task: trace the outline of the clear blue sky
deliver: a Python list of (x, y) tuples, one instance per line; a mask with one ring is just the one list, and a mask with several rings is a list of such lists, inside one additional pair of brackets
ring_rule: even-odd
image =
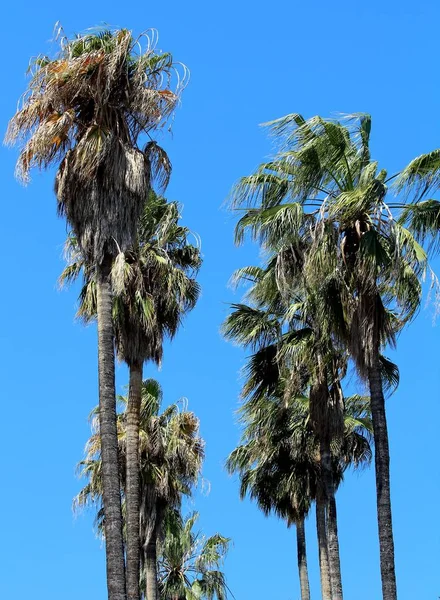
[[(51, 0), (38, 3), (11, 3), (7, 16), (3, 11), (3, 80), (0, 107), (3, 132), (24, 87), (28, 57), (48, 50), (54, 22), (60, 20), (69, 34), (103, 22), (137, 31), (156, 26), (160, 33), (159, 46), (190, 67), (192, 77), (175, 120), (173, 138), (162, 139), (175, 166), (167, 197), (183, 202), (185, 223), (201, 235), (204, 263), (200, 278), (204, 294), (173, 345), (167, 348), (160, 378), (168, 402), (185, 395), (201, 420), (207, 455), (204, 475), (211, 485), (210, 495), (198, 495), (193, 507), (200, 510), (202, 525), (208, 534), (217, 530), (235, 540), (226, 565), (228, 582), (237, 600), (299, 600), (294, 533), (274, 518), (265, 519), (250, 502), (239, 502), (237, 481), (226, 474), (222, 464), (239, 437), (233, 414), (237, 404), (243, 352), (220, 339), (219, 327), (235, 294), (226, 286), (233, 269), (258, 260), (255, 247), (233, 247), (234, 218), (221, 207), (235, 179), (252, 171), (272, 150), (269, 142), (258, 124), (294, 111), (307, 115), (362, 111), (373, 114), (373, 155), (392, 173), (416, 155), (440, 145), (440, 80), (438, 38), (440, 7), (435, 0), (371, 2), (336, 1), (210, 2), (92, 2), (56, 3)], [(62, 250), (66, 225), (56, 217), (52, 173), (36, 174), (26, 189), (13, 179), (16, 151), (1, 147), (2, 214), (1, 219), (2, 279), (0, 339), (3, 407), (2, 432), (3, 453), (1, 494), (0, 599), (70, 600), (106, 598), (104, 554), (92, 531), (92, 516), (73, 517), (70, 501), (81, 485), (74, 474), (89, 432), (87, 415), (97, 401), (95, 327), (84, 328), (74, 321), (75, 290), (58, 292), (55, 281), (63, 265)], [(427, 308), (401, 337), (395, 358), (401, 369), (401, 388), (388, 402), (397, 569), (400, 600), (436, 600), (440, 593), (438, 424), (440, 420), (439, 385), (439, 327), (433, 327), (433, 310)], [(373, 471), (348, 476), (338, 496), (343, 581), (347, 600), (379, 600), (380, 588)], [(312, 517), (308, 522), (309, 561), (313, 599), (320, 597), (314, 524)], [(126, 370), (118, 367), (118, 389), (126, 383)]]

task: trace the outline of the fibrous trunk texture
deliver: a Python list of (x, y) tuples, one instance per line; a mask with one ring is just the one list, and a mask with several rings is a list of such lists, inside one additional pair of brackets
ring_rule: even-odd
[(146, 547), (145, 566), (146, 592), (146, 600), (159, 600), (158, 588), (157, 565), (156, 537), (154, 535)]
[(338, 538), (337, 519), (336, 502), (334, 494), (329, 500), (327, 507), (328, 512), (327, 517), (327, 532), (329, 552), (329, 558), (333, 600), (342, 600), (343, 596), (340, 563), (339, 542)]
[(142, 361), (130, 365), (129, 388), (128, 402), (126, 413), (126, 561), (127, 595), (128, 600), (140, 600), (139, 582), (140, 576), (140, 498), (139, 431), (140, 412), (142, 393)]
[(126, 600), (126, 591), (121, 502), (119, 472), (118, 444), (116, 415), (114, 341), (112, 314), (112, 297), (110, 279), (111, 260), (108, 256), (98, 268), (97, 289), (98, 343), (99, 403), (99, 421), (101, 444), (103, 490), (103, 503), (105, 520), (106, 559), (108, 596), (109, 600)]
[(397, 590), (395, 572), (394, 545), (392, 522), (390, 488), (390, 475), (389, 468), (390, 458), (386, 416), (379, 356), (368, 370), (368, 377), (370, 392), (375, 451), (375, 462), (377, 505), (377, 511), (380, 551), (380, 560), (383, 600), (397, 600)]
[(326, 525), (325, 503), (320, 492), (316, 500), (316, 517), (319, 557), (320, 570), (321, 588), (322, 600), (332, 600), (330, 575), (328, 553), (328, 549)]
[(326, 525), (327, 537), (328, 557), (332, 595), (332, 600), (343, 600), (339, 548), (337, 527), (335, 495), (333, 476), (331, 453), (330, 444), (328, 439), (323, 438), (320, 444), (321, 466), (321, 478), (323, 489), (323, 493), (326, 509)]
[(297, 543), (297, 554), (301, 596), (301, 600), (310, 600), (310, 591), (308, 573), (306, 548), (305, 527), (304, 518), (296, 523)]

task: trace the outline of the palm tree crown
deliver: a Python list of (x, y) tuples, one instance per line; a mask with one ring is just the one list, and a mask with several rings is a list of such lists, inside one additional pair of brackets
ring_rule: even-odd
[(165, 122), (175, 108), (182, 85), (181, 79), (171, 90), (172, 80), (178, 71), (170, 53), (159, 54), (154, 48), (153, 37), (143, 33), (137, 40), (127, 29), (94, 31), (69, 39), (61, 37), (59, 54), (53, 58), (41, 56), (33, 61), (30, 68), (31, 75), (28, 89), (17, 112), (10, 122), (6, 138), (9, 143), (24, 140), (17, 165), (17, 175), (27, 181), (31, 167), (43, 168), (60, 161), (56, 182), (59, 211), (66, 216), (86, 257), (101, 262), (106, 253), (115, 254), (118, 247), (124, 250), (130, 248), (135, 237), (138, 219), (153, 177), (158, 175), (160, 183), (166, 183), (170, 165), (164, 152), (153, 141), (140, 148), (141, 135), (155, 130)]
[[(112, 279), (114, 292), (113, 307), (113, 318), (115, 329), (115, 341), (120, 359), (130, 364), (151, 360), (159, 364), (162, 358), (164, 336), (173, 337), (177, 331), (184, 315), (195, 306), (201, 289), (194, 277), (201, 265), (201, 256), (199, 248), (189, 242), (190, 230), (179, 223), (181, 217), (178, 204), (174, 202), (168, 202), (151, 190), (145, 203), (138, 227), (137, 243), (130, 251), (118, 253), (112, 269)], [(84, 283), (79, 299), (78, 316), (87, 323), (96, 318), (97, 311), (96, 296), (96, 269), (87, 263), (78, 246), (75, 236), (69, 235), (66, 245), (68, 264), (59, 278), (62, 285), (74, 281), (82, 272)]]
[[(144, 500), (140, 516), (144, 541), (156, 524), (157, 517), (163, 518), (165, 510), (169, 507), (180, 507), (182, 494), (190, 494), (199, 477), (204, 454), (204, 443), (199, 434), (199, 422), (194, 414), (178, 404), (172, 404), (161, 413), (162, 391), (158, 382), (152, 378), (143, 381), (140, 430), (141, 496)], [(101, 467), (99, 423), (96, 418), (97, 408), (92, 413), (92, 425), (93, 433), (86, 446), (85, 457), (78, 465), (80, 476), (88, 479), (87, 483), (75, 498), (74, 506), (78, 507), (92, 505), (97, 508), (97, 525), (100, 530), (103, 524)], [(124, 496), (125, 480), (125, 464), (124, 455), (126, 446), (125, 429), (125, 409), (128, 397), (120, 396), (119, 401), (122, 411), (118, 413), (118, 431), (122, 493)]]
[(181, 518), (179, 514), (174, 513), (170, 515), (168, 527), (163, 541), (160, 547), (159, 562), (159, 582), (161, 600), (226, 600), (228, 593), (225, 577), (221, 570), (221, 566), (228, 550), (230, 540), (217, 533), (207, 538), (193, 530), (199, 518), (199, 513), (194, 513), (185, 519)]

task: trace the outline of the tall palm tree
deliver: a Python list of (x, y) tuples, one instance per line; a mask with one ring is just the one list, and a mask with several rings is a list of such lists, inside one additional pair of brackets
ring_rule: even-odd
[[(188, 230), (178, 223), (180, 216), (176, 202), (168, 204), (163, 200), (157, 203), (147, 203), (141, 222), (137, 252), (134, 259), (136, 267), (124, 280), (122, 294), (117, 298), (116, 337), (118, 352), (128, 365), (130, 373), (127, 419), (127, 566), (131, 568), (131, 580), (139, 582), (140, 552), (139, 522), (138, 518), (140, 505), (139, 484), (140, 471), (139, 460), (139, 426), (141, 403), (143, 363), (150, 360), (160, 363), (163, 350), (163, 340), (165, 336), (174, 337), (185, 313), (194, 308), (199, 294), (199, 287), (192, 275), (198, 270), (201, 262), (199, 250), (188, 242)], [(154, 308), (152, 318), (145, 320), (145, 313), (136, 298), (144, 298), (149, 295), (153, 299)]]
[(377, 502), (383, 600), (397, 600), (391, 511), (388, 438), (383, 387), (381, 350), (388, 344), (394, 344), (397, 331), (414, 315), (419, 305), (421, 289), (419, 279), (426, 265), (426, 254), (411, 234), (395, 217), (386, 201), (387, 183), (391, 178), (370, 157), (369, 145), (371, 122), (369, 115), (354, 115), (341, 122), (314, 117), (306, 121), (301, 115), (293, 114), (270, 123), (272, 130), (280, 142), (280, 150), (271, 162), (262, 165), (256, 174), (243, 178), (236, 188), (235, 203), (247, 203), (250, 208), (242, 219), (242, 230), (248, 228), (256, 235), (273, 238), (278, 230), (291, 231), (291, 237), (297, 235), (304, 223), (314, 219), (309, 228), (310, 244), (303, 265), (308, 281), (322, 289), (317, 298), (321, 316), (320, 322), (348, 348), (359, 373), (369, 386), (374, 432)]
[[(266, 513), (272, 510), (298, 525), (298, 542), (301, 537), (302, 521), (310, 506), (311, 501), (316, 499), (318, 533), (323, 597), (327, 598), (336, 597), (342, 594), (340, 578), (334, 575), (340, 570), (336, 510), (334, 495), (342, 473), (339, 465), (348, 464), (347, 443), (361, 433), (366, 444), (359, 443), (351, 448), (364, 452), (364, 459), (369, 457), (367, 419), (362, 430), (359, 418), (365, 417), (365, 405), (346, 399), (341, 403), (357, 411), (353, 414), (343, 411), (344, 430), (342, 436), (328, 437), (332, 450), (330, 454), (331, 486), (329, 494), (328, 476), (322, 466), (322, 428), (317, 430), (310, 416), (314, 376), (310, 377), (311, 372), (307, 352), (301, 351), (301, 345), (314, 350), (312, 329), (291, 329), (283, 333), (283, 324), (292, 306), (286, 306), (277, 313), (276, 306), (281, 309), (281, 299), (271, 284), (273, 274), (270, 267), (266, 269), (246, 268), (239, 271), (238, 277), (252, 279), (254, 285), (246, 295), (255, 305), (234, 305), (234, 311), (225, 322), (224, 331), (227, 336), (243, 344), (257, 348), (257, 352), (251, 356), (245, 369), (246, 379), (243, 388), (243, 396), (246, 401), (241, 410), (241, 419), (245, 427), (242, 444), (229, 456), (228, 465), (231, 470), (238, 470), (242, 476), (242, 495), (249, 491)], [(302, 597), (307, 598), (309, 593), (305, 574), (302, 545), (298, 544)], [(310, 399), (299, 398), (294, 394), (309, 388)], [(292, 349), (306, 362), (302, 364), (291, 360)], [(333, 382), (327, 392), (331, 396), (338, 382)], [(296, 297), (296, 319), (300, 322), (298, 311), (300, 301)], [(360, 458), (353, 452), (352, 462), (360, 462)], [(352, 428), (355, 421), (359, 429)]]
[(316, 454), (316, 448), (310, 448), (310, 440), (299, 423), (302, 418), (301, 404), (298, 402), (299, 414), (291, 418), (292, 402), (287, 410), (282, 399), (278, 406), (272, 400), (266, 400), (265, 405), (259, 401), (257, 410), (252, 406), (252, 414), (246, 414), (246, 405), (242, 409), (242, 421), (245, 415), (249, 425), (242, 438), (242, 442), (227, 458), (227, 468), (230, 473), (238, 472), (241, 480), (240, 493), (242, 499), (248, 494), (256, 500), (258, 507), (267, 515), (273, 512), (287, 521), (288, 526), (295, 523), (297, 536), (297, 557), (301, 596), (301, 600), (310, 600), (305, 533), (305, 518), (316, 495), (316, 487), (319, 476), (318, 458)]
[[(27, 181), (31, 168), (59, 164), (55, 186), (59, 213), (66, 217), (88, 262), (95, 267), (98, 322), (98, 358), (100, 417), (100, 434), (102, 439), (103, 487), (106, 533), (107, 580), (109, 597), (113, 600), (126, 600), (126, 587), (122, 532), (121, 502), (119, 484), (115, 399), (111, 272), (112, 261), (118, 252), (130, 249), (135, 241), (138, 220), (155, 172), (164, 173), (164, 160), (160, 150), (155, 143), (140, 147), (140, 135), (153, 131), (166, 121), (176, 104), (179, 91), (170, 90), (170, 80), (175, 70), (171, 54), (158, 54), (147, 35), (136, 40), (128, 29), (94, 31), (68, 39), (60, 38), (60, 50), (54, 58), (42, 56), (32, 61), (30, 83), (17, 112), (10, 121), (6, 139), (10, 142), (24, 141), (17, 164), (17, 175)], [(142, 40), (147, 41), (142, 50)]]
[(229, 547), (230, 540), (217, 533), (207, 538), (193, 530), (200, 515), (196, 512), (184, 519), (177, 513), (170, 514), (170, 522), (160, 547), (159, 562), (160, 600), (227, 600), (228, 590), (224, 574), (221, 567)]
[(159, 600), (157, 568), (157, 544), (162, 531), (166, 513), (171, 508), (179, 508), (183, 494), (189, 496), (199, 477), (204, 455), (204, 443), (199, 434), (199, 424), (193, 413), (180, 410), (176, 404), (159, 414), (160, 397), (154, 392), (151, 396), (151, 402), (145, 406), (145, 413), (141, 410), (141, 557), (141, 563), (144, 567), (146, 586), (146, 593), (148, 600)]
[[(310, 596), (307, 568), (304, 522), (313, 501), (316, 501), (318, 518), (323, 515), (324, 526), (318, 522), (319, 545), (321, 553), (324, 545), (321, 537), (325, 533), (325, 507), (319, 494), (321, 472), (318, 440), (309, 420), (309, 403), (306, 397), (288, 399), (267, 398), (257, 404), (245, 404), (241, 410), (241, 420), (246, 426), (242, 435), (242, 443), (228, 456), (227, 465), (229, 472), (239, 472), (241, 483), (240, 494), (242, 498), (248, 494), (265, 514), (273, 512), (285, 520), (289, 526), (294, 522), (297, 532), (297, 550), (298, 568), (302, 600), (309, 600)], [(370, 445), (372, 429), (368, 399), (355, 396), (345, 399), (343, 442), (333, 456), (332, 465), (336, 489), (341, 483), (345, 469), (369, 464), (372, 454)], [(320, 556), (320, 563), (324, 597), (333, 598), (329, 576), (326, 572), (326, 564)], [(336, 501), (331, 508), (336, 522)]]
[[(190, 231), (179, 224), (180, 217), (178, 204), (168, 202), (151, 191), (141, 216), (136, 244), (131, 251), (117, 255), (112, 272), (113, 286), (115, 290), (113, 301), (113, 316), (116, 345), (119, 357), (126, 362), (129, 368), (129, 390), (126, 417), (127, 450), (126, 455), (126, 525), (127, 585), (132, 594), (139, 594), (140, 544), (139, 517), (139, 425), (142, 387), (143, 363), (150, 360), (159, 364), (162, 357), (164, 336), (174, 337), (185, 313), (195, 306), (199, 293), (199, 287), (193, 276), (201, 264), (199, 249), (188, 242)], [(61, 282), (72, 281), (83, 269), (84, 285), (80, 295), (79, 315), (86, 321), (96, 318), (96, 279), (94, 270), (89, 268), (79, 252), (74, 238), (68, 237), (69, 264), (61, 276)]]
[[(140, 478), (141, 504), (138, 516), (140, 523), (140, 555), (142, 567), (141, 579), (145, 583), (147, 599), (158, 599), (157, 552), (157, 543), (163, 529), (166, 515), (170, 509), (179, 509), (182, 495), (190, 495), (199, 477), (204, 454), (204, 443), (199, 434), (199, 424), (195, 415), (175, 403), (161, 412), (162, 391), (157, 381), (149, 379), (143, 381), (139, 436), (140, 442)], [(93, 426), (93, 434), (87, 444), (85, 459), (79, 463), (80, 474), (89, 480), (74, 500), (75, 506), (94, 505), (97, 509), (97, 523), (100, 530), (106, 532), (105, 523), (106, 516), (102, 510), (102, 476), (101, 439), (99, 435), (99, 423), (94, 419)], [(126, 514), (127, 488), (126, 455), (127, 451), (127, 416), (128, 398), (120, 396), (120, 402), (124, 410), (118, 414), (119, 464), (124, 511)], [(127, 536), (128, 530), (126, 521), (125, 531)]]
[(296, 526), (298, 565), (302, 600), (306, 600), (310, 597), (307, 567), (304, 528), (304, 520), (316, 495), (317, 470), (316, 457), (311, 460), (305, 430), (298, 425), (304, 415), (300, 401), (295, 404), (295, 420), (286, 407), (286, 403), (292, 408), (292, 398), (284, 399), (285, 393), (279, 358), (282, 342), (282, 311), (270, 282), (270, 272), (264, 269), (247, 267), (236, 274), (236, 279), (242, 278), (251, 279), (254, 284), (250, 296), (259, 296), (259, 288), (263, 287), (262, 296), (256, 307), (243, 304), (233, 306), (234, 310), (223, 325), (226, 337), (257, 350), (249, 359), (245, 369), (246, 378), (242, 392), (245, 403), (240, 410), (240, 420), (244, 427), (242, 442), (227, 458), (228, 472), (239, 472), (241, 480), (240, 497), (244, 497), (247, 493), (256, 500), (259, 507), (266, 515), (272, 511)]
[[(280, 253), (278, 239), (278, 252), (274, 254), (274, 244), (268, 238), (265, 244), (266, 250), (270, 251), (267, 268), (246, 267), (235, 274), (235, 280), (250, 280), (254, 283), (246, 295), (252, 305), (233, 305), (234, 310), (225, 323), (224, 329), (226, 336), (246, 346), (258, 348), (254, 367), (268, 371), (265, 375), (258, 374), (263, 382), (269, 377), (276, 377), (276, 369), (272, 366), (267, 369), (267, 363), (282, 359), (283, 377), (289, 383), (280, 390), (277, 381), (268, 381), (271, 393), (299, 395), (308, 387), (310, 396), (310, 419), (320, 443), (320, 466), (322, 473), (320, 480), (317, 508), (320, 517), (318, 521), (320, 537), (324, 595), (329, 598), (330, 591), (329, 576), (334, 590), (339, 590), (338, 598), (342, 598), (342, 588), (336, 520), (331, 518), (332, 513), (327, 509), (332, 506), (336, 487), (333, 479), (331, 442), (336, 443), (343, 437), (343, 399), (339, 381), (343, 374), (344, 368), (328, 333), (322, 325), (316, 302), (316, 290), (309, 285), (303, 276), (302, 267), (306, 240), (290, 238), (288, 252), (295, 255), (295, 267), (289, 272), (279, 273), (285, 262), (284, 252)], [(283, 278), (283, 287), (287, 276), (292, 282), (291, 289), (281, 292), (279, 277)], [(249, 385), (244, 385), (244, 396), (248, 393)], [(264, 389), (257, 383), (259, 393)], [(252, 375), (250, 383), (256, 378)], [(296, 274), (296, 281), (291, 279)]]

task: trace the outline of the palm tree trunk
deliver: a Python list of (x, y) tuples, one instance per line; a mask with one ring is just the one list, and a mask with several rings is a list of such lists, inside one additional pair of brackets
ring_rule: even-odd
[(126, 600), (126, 594), (121, 502), (119, 472), (118, 444), (116, 418), (115, 375), (114, 352), (114, 340), (112, 316), (112, 297), (110, 279), (111, 261), (110, 257), (106, 257), (98, 269), (97, 286), (98, 346), (99, 402), (99, 418), (101, 446), (103, 489), (103, 503), (105, 518), (106, 559), (108, 596), (109, 600)]
[(377, 496), (377, 513), (379, 534), (381, 575), (383, 600), (397, 600), (397, 590), (395, 572), (394, 546), (391, 507), (389, 461), (390, 463), (387, 425), (379, 355), (373, 365), (368, 370), (368, 377), (370, 392), (375, 451), (376, 492)]
[(328, 559), (332, 592), (332, 600), (343, 600), (339, 548), (336, 515), (336, 508), (332, 466), (330, 445), (327, 439), (323, 437), (320, 444), (321, 475), (322, 480), (324, 500), (326, 508), (326, 524), (328, 555)]
[(337, 525), (337, 516), (335, 495), (333, 494), (328, 501), (327, 510), (327, 530), (331, 579), (332, 587), (332, 596), (333, 600), (342, 600), (343, 596), (340, 563), (339, 543)]
[(316, 518), (319, 556), (321, 588), (322, 600), (332, 600), (331, 585), (329, 565), (327, 535), (326, 527), (325, 504), (321, 493), (319, 491), (316, 501)]
[(302, 519), (296, 523), (297, 543), (297, 554), (301, 596), (301, 600), (310, 600), (310, 593), (308, 573), (306, 548), (305, 527), (304, 519)]
[(159, 600), (158, 586), (157, 565), (156, 537), (154, 534), (147, 545), (145, 556), (145, 568), (146, 590), (146, 596), (147, 600)]
[(127, 596), (128, 600), (140, 600), (139, 584), (140, 574), (140, 487), (139, 444), (139, 425), (142, 394), (142, 362), (130, 364), (129, 389), (128, 401), (126, 413), (126, 558)]

